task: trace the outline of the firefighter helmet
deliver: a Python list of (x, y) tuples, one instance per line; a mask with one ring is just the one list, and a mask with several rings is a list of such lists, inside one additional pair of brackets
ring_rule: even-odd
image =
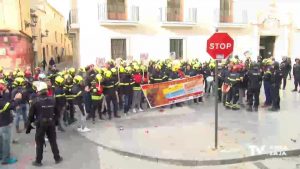
[(64, 78), (60, 76), (57, 76), (55, 79), (55, 84), (59, 85), (63, 85), (64, 81)]
[(79, 75), (76, 75), (73, 80), (73, 81), (75, 84), (79, 84), (83, 81), (83, 77)]
[(97, 74), (96, 76), (96, 80), (99, 82), (101, 82), (103, 78), (101, 74)]
[(110, 71), (106, 71), (104, 74), (106, 78), (111, 78), (112, 76), (112, 72)]

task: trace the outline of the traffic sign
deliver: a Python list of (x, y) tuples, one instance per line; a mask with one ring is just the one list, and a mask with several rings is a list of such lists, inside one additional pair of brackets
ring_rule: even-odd
[(213, 59), (218, 60), (225, 59), (233, 52), (234, 44), (234, 40), (226, 33), (218, 33), (218, 32), (213, 35), (207, 40), (207, 52)]

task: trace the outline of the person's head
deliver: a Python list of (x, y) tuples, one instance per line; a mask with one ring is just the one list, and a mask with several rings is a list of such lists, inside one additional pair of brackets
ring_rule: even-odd
[(36, 86), (37, 92), (39, 95), (46, 95), (48, 90), (48, 86), (47, 83), (43, 82), (39, 82)]
[(2, 79), (0, 79), (0, 95), (4, 94), (2, 93), (5, 92), (7, 89), (7, 82)]
[(298, 58), (296, 58), (295, 61), (298, 65), (300, 63), (300, 59)]

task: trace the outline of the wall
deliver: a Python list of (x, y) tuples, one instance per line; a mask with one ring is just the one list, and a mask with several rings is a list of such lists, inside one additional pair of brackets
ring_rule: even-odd
[[(127, 56), (133, 56), (133, 58), (138, 60), (141, 53), (148, 53), (151, 59), (161, 59), (169, 57), (169, 38), (184, 38), (184, 59), (199, 58), (204, 61), (210, 58), (206, 52), (206, 41), (215, 32), (215, 26), (216, 12), (219, 7), (219, 0), (212, 0), (208, 2), (207, 0), (184, 0), (184, 9), (193, 8), (197, 8), (198, 18), (197, 26), (185, 28), (170, 28), (162, 27), (159, 18), (159, 7), (166, 7), (166, 1), (162, 0), (151, 0), (151, 3), (145, 0), (127, 0), (128, 4), (132, 4), (139, 7), (139, 15), (140, 20), (137, 26), (101, 26), (98, 20), (98, 2), (105, 4), (106, 0), (90, 0), (88, 4), (86, 0), (78, 0), (80, 32), (80, 65), (85, 65), (95, 63), (97, 57), (105, 57), (108, 61), (111, 56), (110, 40), (113, 38), (124, 38), (127, 42)], [(278, 12), (281, 23), (278, 34), (272, 30), (264, 30), (258, 25), (262, 24), (257, 16), (264, 16), (270, 7), (271, 0), (234, 0), (234, 13), (241, 14), (241, 9), (248, 9), (248, 17), (249, 23), (244, 27), (232, 28), (234, 27), (219, 28), (219, 32), (227, 32), (232, 36), (235, 41), (235, 46), (233, 54), (238, 54), (240, 58), (244, 59), (243, 53), (248, 50), (252, 52), (253, 59), (257, 57), (259, 53), (259, 36), (267, 34), (264, 32), (270, 32), (270, 35), (278, 36), (276, 43), (275, 55), (276, 60), (281, 60), (282, 55), (295, 55), (295, 51), (293, 42), (300, 44), (297, 40), (293, 40), (292, 35), (295, 30), (294, 27), (284, 26), (291, 24), (286, 19), (288, 15), (295, 16), (295, 6), (300, 5), (300, 2), (292, 0), (280, 1), (277, 2)], [(293, 9), (290, 14), (286, 14), (290, 8)]]

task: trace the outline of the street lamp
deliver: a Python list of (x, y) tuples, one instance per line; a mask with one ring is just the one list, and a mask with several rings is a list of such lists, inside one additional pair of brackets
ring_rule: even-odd
[(41, 38), (46, 37), (48, 37), (48, 34), (49, 32), (46, 28), (45, 33), (46, 34), (41, 33)]
[(38, 17), (36, 14), (32, 13), (31, 13), (30, 17), (31, 15), (31, 22), (29, 22), (25, 20), (25, 28), (31, 27), (35, 27), (37, 23), (37, 19)]

